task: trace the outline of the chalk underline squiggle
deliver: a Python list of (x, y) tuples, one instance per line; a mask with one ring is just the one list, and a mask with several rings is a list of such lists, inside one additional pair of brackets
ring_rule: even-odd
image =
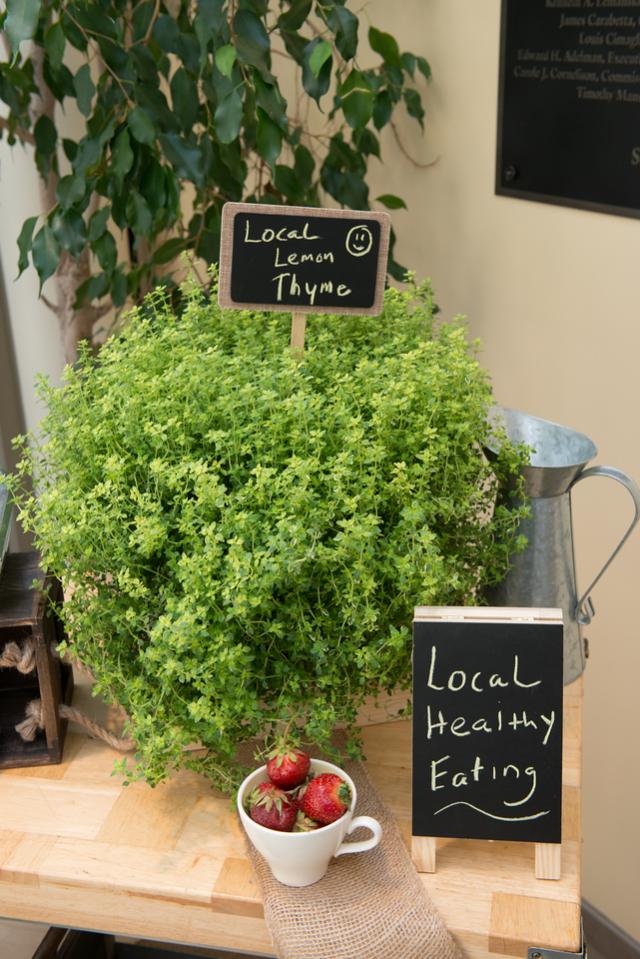
[(467, 806), (484, 815), (492, 819), (508, 822), (517, 822), (537, 819), (548, 814), (549, 810), (540, 812), (526, 816), (514, 817), (499, 816), (488, 812), (466, 801), (455, 801), (439, 809), (433, 814), (436, 815), (455, 806), (462, 805)]

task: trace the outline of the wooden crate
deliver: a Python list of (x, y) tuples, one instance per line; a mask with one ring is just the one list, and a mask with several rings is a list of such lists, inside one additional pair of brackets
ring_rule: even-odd
[[(53, 649), (64, 637), (63, 627), (53, 608), (53, 603), (62, 601), (62, 589), (59, 581), (44, 574), (40, 568), (38, 553), (8, 553), (0, 574), (0, 652), (12, 641), (21, 646), (29, 640), (35, 643), (36, 668), (26, 675), (11, 667), (0, 669), (0, 768), (5, 768), (60, 763), (67, 723), (59, 718), (58, 707), (60, 702), (70, 703), (73, 689), (72, 669), (53, 655)], [(14, 729), (25, 718), (28, 702), (40, 699), (42, 704), (44, 729), (39, 731), (32, 742), (25, 742)]]

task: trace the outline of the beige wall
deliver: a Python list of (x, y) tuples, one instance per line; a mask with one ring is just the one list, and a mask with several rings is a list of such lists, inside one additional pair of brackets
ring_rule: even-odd
[[(600, 449), (597, 461), (620, 467), (640, 481), (640, 221), (494, 196), (500, 0), (407, 0), (397, 4), (376, 0), (366, 8), (372, 24), (395, 33), (402, 47), (428, 56), (435, 76), (427, 100), (427, 136), (422, 142), (412, 123), (401, 123), (401, 134), (416, 159), (440, 158), (431, 170), (417, 170), (396, 151), (391, 138), (385, 138), (387, 165), (377, 176), (378, 192), (399, 192), (407, 201), (410, 211), (393, 214), (400, 235), (399, 256), (404, 263), (432, 277), (444, 314), (467, 313), (473, 332), (484, 340), (483, 361), (491, 372), (498, 401), (585, 431)], [(584, 896), (640, 940), (640, 695), (640, 637), (638, 603), (640, 588), (640, 531), (618, 558), (594, 594), (597, 616), (586, 632), (592, 647), (586, 678), (586, 712), (584, 736)], [(596, 478), (575, 489), (574, 504), (579, 569), (583, 585), (594, 574), (632, 513), (631, 502), (615, 483)]]
[(62, 368), (63, 358), (56, 317), (38, 298), (38, 280), (35, 271), (30, 268), (16, 282), (18, 255), (17, 238), (24, 220), (39, 211), (38, 181), (31, 148), (17, 146), (11, 150), (4, 139), (0, 144), (0, 258), (3, 274), (27, 428), (32, 429), (40, 419), (41, 411), (32, 389), (37, 374), (44, 373), (56, 381)]
[[(375, 26), (395, 32), (403, 48), (428, 56), (435, 76), (427, 98), (427, 136), (423, 141), (415, 124), (400, 122), (400, 134), (415, 158), (423, 162), (439, 157), (435, 167), (421, 171), (404, 159), (390, 137), (385, 137), (385, 167), (377, 170), (377, 193), (396, 192), (405, 197), (411, 210), (393, 215), (400, 235), (399, 257), (404, 263), (432, 277), (445, 315), (463, 311), (469, 316), (473, 333), (483, 337), (484, 354), (499, 401), (579, 428), (590, 435), (601, 449), (598, 461), (618, 466), (640, 479), (639, 377), (640, 325), (638, 313), (640, 222), (493, 196), (500, 0), (373, 0), (362, 12)], [(586, 683), (584, 827), (584, 896), (639, 939), (638, 890), (640, 886), (640, 764), (638, 760), (640, 651), (637, 604), (640, 534), (629, 545), (595, 593), (598, 615), (588, 631), (592, 652)], [(28, 422), (33, 426), (38, 414), (30, 388), (36, 369), (57, 373), (61, 360), (53, 317), (36, 300), (37, 287), (31, 274), (12, 286), (16, 260), (15, 238), (35, 199), (35, 177), (20, 150), (8, 158), (1, 143), (0, 241)], [(578, 488), (574, 501), (581, 582), (595, 571), (631, 512), (622, 492), (612, 484), (598, 479)]]

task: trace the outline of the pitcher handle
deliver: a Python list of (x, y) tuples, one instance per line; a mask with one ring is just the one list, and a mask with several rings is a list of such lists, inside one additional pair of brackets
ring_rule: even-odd
[(622, 538), (604, 565), (576, 604), (575, 615), (578, 622), (583, 625), (589, 624), (595, 611), (590, 596), (591, 592), (622, 548), (640, 519), (640, 488), (636, 482), (619, 469), (607, 466), (601, 466), (597, 465), (583, 471), (575, 481), (574, 486), (583, 479), (595, 476), (601, 476), (615, 480), (627, 490), (633, 499), (635, 507), (635, 514), (633, 519)]

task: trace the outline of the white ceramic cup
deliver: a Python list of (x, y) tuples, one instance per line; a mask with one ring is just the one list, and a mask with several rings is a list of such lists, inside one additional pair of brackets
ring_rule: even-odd
[[(382, 836), (382, 827), (376, 819), (368, 816), (353, 817), (357, 796), (356, 788), (351, 778), (340, 768), (326, 761), (311, 759), (311, 769), (315, 774), (332, 773), (339, 775), (349, 786), (352, 798), (350, 807), (341, 818), (330, 824), (308, 832), (283, 832), (269, 829), (253, 821), (245, 810), (244, 803), (251, 792), (262, 782), (268, 780), (264, 765), (245, 778), (238, 791), (237, 806), (241, 821), (251, 842), (266, 860), (275, 878), (287, 886), (306, 886), (319, 881), (325, 874), (332, 856), (364, 852), (378, 845)], [(374, 835), (370, 838), (359, 842), (343, 843), (344, 837), (360, 827), (367, 827)]]

